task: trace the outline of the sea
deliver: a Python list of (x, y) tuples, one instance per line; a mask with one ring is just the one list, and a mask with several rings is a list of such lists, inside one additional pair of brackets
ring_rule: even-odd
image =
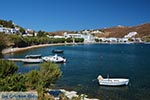
[[(64, 54), (59, 54), (57, 55), (64, 56), (67, 60), (67, 62), (62, 64), (57, 64), (59, 65), (62, 72), (62, 76), (56, 82), (54, 87), (68, 90), (72, 91), (76, 91), (80, 94), (84, 93), (85, 94), (92, 98), (97, 98), (101, 100), (150, 100), (150, 45), (148, 44), (79, 44), (81, 45), (76, 45), (56, 46), (52, 46), (34, 49), (31, 49), (26, 51), (20, 52), (4, 55), (3, 54), (4, 58), (23, 58), (27, 55), (32, 54), (40, 54), (43, 56), (54, 55), (51, 51), (55, 49), (59, 49), (64, 50)], [(97, 77), (98, 75), (102, 75), (105, 78), (109, 76), (109, 77), (114, 78), (126, 78), (130, 79), (129, 84), (128, 86), (115, 87), (111, 87), (101, 86), (98, 84)], [(16, 62), (16, 63), (19, 68), (18, 72), (25, 73), (26, 73), (32, 70), (39, 70), (39, 68), (40, 64), (25, 64), (21, 62)]]

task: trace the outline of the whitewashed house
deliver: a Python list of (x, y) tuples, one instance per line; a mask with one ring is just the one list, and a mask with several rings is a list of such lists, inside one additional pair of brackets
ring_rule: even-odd
[(82, 38), (84, 38), (84, 42), (86, 43), (95, 42), (95, 37), (91, 36), (93, 35), (88, 34), (87, 35), (83, 35)]
[(0, 32), (3, 32), (3, 28), (1, 24), (0, 27)]
[(134, 37), (137, 33), (138, 32), (129, 32), (128, 34), (123, 37), (126, 38), (130, 38)]
[(83, 38), (82, 35), (83, 34), (67, 34), (67, 32), (65, 32), (64, 35), (65, 38)]
[(106, 38), (105, 37), (101, 37), (97, 39), (101, 40), (99, 41), (101, 42), (105, 42)]
[(3, 25), (0, 25), (0, 32), (2, 32), (6, 34), (13, 34), (17, 33), (18, 30), (15, 28), (11, 28), (3, 27)]
[(128, 38), (118, 38), (118, 41), (116, 41), (120, 43), (124, 43), (128, 42)]
[(90, 33), (94, 34), (97, 33), (104, 33), (99, 30), (94, 30)]
[(67, 34), (67, 32), (64, 33), (65, 38), (83, 38), (84, 40), (84, 42), (95, 42), (95, 37), (94, 37), (90, 34), (85, 34), (87, 35), (81, 34)]
[(108, 42), (114, 42), (112, 43), (117, 42), (117, 38), (111, 37), (112, 38), (108, 38), (106, 39), (110, 41)]
[(101, 40), (100, 41), (100, 42), (113, 43), (124, 43), (128, 42), (128, 39), (126, 38), (113, 38), (115, 37), (108, 38), (102, 37), (97, 39)]
[(80, 32), (84, 34), (89, 34), (91, 32), (88, 30), (84, 30)]
[(55, 35), (57, 36), (53, 36), (53, 38), (65, 38), (65, 36), (61, 36)]

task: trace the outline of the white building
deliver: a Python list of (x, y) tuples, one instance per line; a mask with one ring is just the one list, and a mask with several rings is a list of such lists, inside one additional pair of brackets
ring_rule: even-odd
[(104, 42), (108, 43), (106, 42), (110, 43), (108, 42), (113, 43), (124, 43), (128, 42), (128, 39), (126, 38), (115, 38), (113, 37), (109, 38), (105, 38), (103, 37), (98, 39), (102, 41), (100, 42)]
[(2, 26), (4, 25), (0, 25), (0, 32), (2, 32), (8, 34), (13, 34), (17, 33), (18, 30), (15, 28), (7, 28)]
[(107, 39), (104, 37), (100, 37), (102, 38), (97, 38), (102, 42), (103, 42)]
[(123, 43), (124, 43), (128, 42), (128, 38), (118, 38), (118, 42)]
[(87, 34), (91, 33), (90, 32), (89, 30), (84, 30), (80, 33)]
[(128, 34), (123, 37), (126, 38), (130, 38), (134, 37), (137, 33), (138, 32), (129, 32)]
[(83, 34), (67, 34), (67, 32), (65, 32), (64, 35), (65, 38), (83, 38), (82, 35)]
[(95, 37), (91, 36), (93, 35), (87, 34), (86, 35), (80, 34), (67, 34), (67, 32), (64, 33), (65, 38), (83, 38), (84, 40), (84, 42), (95, 42)]
[(90, 33), (94, 34), (97, 33), (104, 33), (99, 30), (94, 30)]
[(53, 36), (53, 38), (65, 38), (65, 36), (61, 36), (55, 35), (57, 36)]
[(3, 28), (1, 26), (0, 28), (0, 32), (3, 32)]
[(102, 42), (117, 42), (117, 38), (112, 38), (114, 37), (108, 38), (102, 37), (98, 39)]

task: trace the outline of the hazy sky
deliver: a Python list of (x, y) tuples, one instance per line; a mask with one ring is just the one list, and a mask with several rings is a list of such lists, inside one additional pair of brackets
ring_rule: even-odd
[(132, 26), (145, 23), (150, 21), (150, 0), (0, 0), (0, 19), (8, 20), (12, 20), (15, 23), (26, 28), (28, 28), (33, 29), (37, 31), (40, 30), (48, 31), (69, 30), (73, 30), (92, 29), (96, 29), (115, 26), (119, 25)]

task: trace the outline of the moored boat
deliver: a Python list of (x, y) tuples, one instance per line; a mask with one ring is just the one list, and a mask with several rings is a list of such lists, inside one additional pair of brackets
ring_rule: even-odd
[(66, 62), (66, 58), (59, 56), (56, 54), (53, 56), (48, 56), (42, 57), (43, 60), (47, 62), (62, 63)]
[(59, 50), (55, 49), (57, 50), (52, 50), (52, 53), (63, 53), (65, 51), (61, 50)]
[(100, 85), (109, 86), (119, 86), (128, 85), (129, 81), (129, 79), (119, 78), (103, 78), (100, 74), (97, 78)]
[(22, 60), (22, 62), (27, 63), (39, 63), (43, 62), (43, 60), (41, 56), (42, 55), (27, 55), (26, 54), (25, 59)]

